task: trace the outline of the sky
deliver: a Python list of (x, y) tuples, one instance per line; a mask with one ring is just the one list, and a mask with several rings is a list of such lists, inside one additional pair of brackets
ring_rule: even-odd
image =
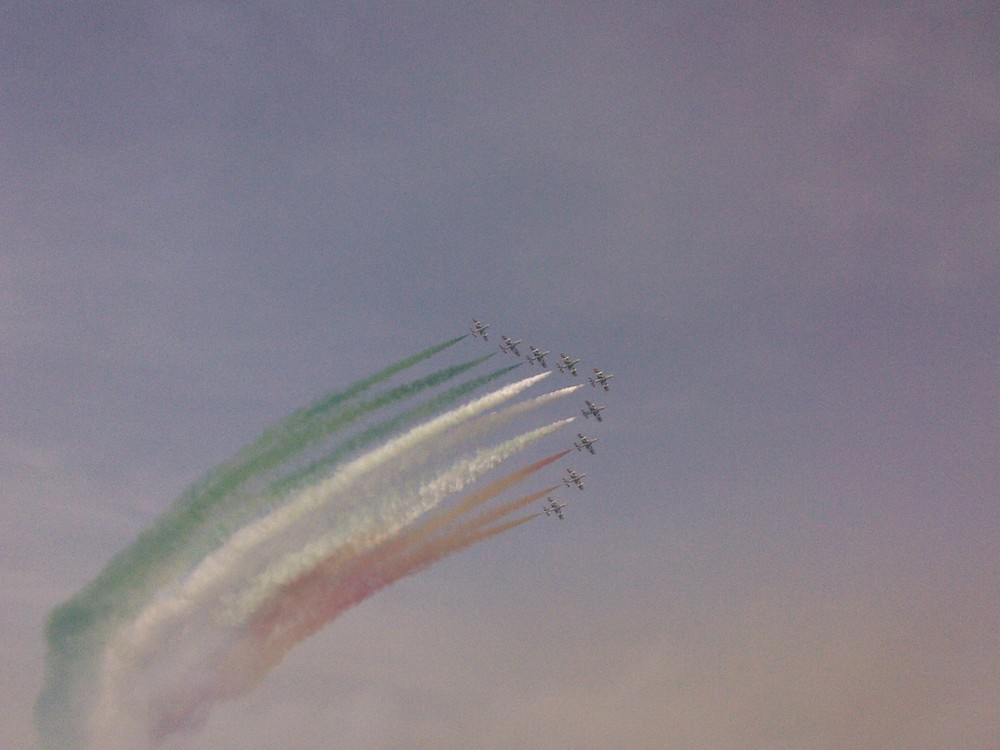
[[(473, 316), (501, 331), (615, 373), (596, 456), (577, 459), (589, 474), (586, 491), (571, 493), (564, 523), (542, 518), (464, 551), (374, 596), (295, 649), (251, 695), (218, 707), (203, 730), (165, 740), (164, 750), (251, 748), (665, 748), (685, 749), (994, 748), (1000, 728), (1000, 51), (1000, 17), (991, 3), (696, 3), (93, 2), (2, 3), (0, 112), (0, 628), (0, 746), (35, 749), (32, 707), (43, 681), (46, 614), (91, 579), (196, 480), (297, 407), (424, 348), (467, 332)], [(459, 360), (490, 350), (471, 338), (456, 345)]]

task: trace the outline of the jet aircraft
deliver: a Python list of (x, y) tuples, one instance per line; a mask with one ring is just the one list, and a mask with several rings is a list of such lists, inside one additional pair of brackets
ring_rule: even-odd
[(577, 370), (576, 365), (580, 363), (580, 359), (572, 360), (567, 354), (561, 354), (562, 363), (558, 365), (558, 369), (560, 372), (569, 371), (572, 375), (577, 376)]
[(520, 340), (513, 341), (509, 336), (503, 335), (502, 337), (503, 343), (500, 347), (500, 351), (506, 353), (511, 352), (516, 356), (520, 356), (517, 346), (523, 342)]
[(598, 440), (597, 438), (591, 438), (586, 436), (581, 433), (577, 433), (580, 439), (580, 443), (574, 442), (574, 445), (578, 451), (582, 451), (585, 447), (590, 453), (595, 454), (595, 450), (593, 446)]
[(525, 358), (529, 364), (538, 361), (542, 367), (547, 367), (544, 357), (551, 353), (548, 351), (539, 351), (535, 346), (530, 346), (530, 348), (532, 355)]
[(485, 324), (473, 318), (473, 324), (471, 331), (473, 335), (481, 335), (484, 340), (488, 340), (488, 335), (485, 331), (493, 324)]
[(556, 515), (561, 520), (565, 519), (562, 510), (566, 505), (566, 503), (557, 503), (550, 495), (548, 498), (548, 505), (543, 508), (546, 515)]
[(584, 417), (594, 416), (599, 422), (603, 420), (599, 412), (606, 408), (605, 406), (598, 406), (589, 400), (584, 401), (588, 405), (588, 410), (581, 410)]
[(605, 375), (601, 370), (594, 368), (595, 377), (589, 377), (588, 379), (592, 386), (596, 387), (599, 383), (603, 387), (605, 391), (609, 391), (609, 382), (613, 375), (609, 374)]
[(571, 487), (574, 485), (580, 490), (584, 489), (582, 479), (587, 475), (586, 473), (578, 474), (569, 468), (567, 470), (568, 474), (568, 478), (563, 478), (563, 482), (567, 487)]

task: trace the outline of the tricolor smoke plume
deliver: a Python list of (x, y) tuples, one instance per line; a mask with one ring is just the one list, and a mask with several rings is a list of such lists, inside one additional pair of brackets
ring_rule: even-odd
[[(506, 517), (551, 491), (552, 487), (482, 511), (486, 504), (566, 454), (562, 452), (508, 473), (449, 505), (445, 503), (498, 467), (573, 420), (561, 418), (497, 441), (492, 434), (577, 390), (576, 385), (499, 408), (545, 378), (548, 372), (518, 380), (465, 403), (460, 401), (515, 368), (516, 364), (452, 385), (447, 383), (487, 360), (487, 356), (449, 367), (370, 395), (371, 390), (459, 342), (462, 336), (422, 351), (292, 414), (193, 486), (157, 522), (74, 597), (53, 611), (49, 622), (45, 684), (35, 709), (40, 737), (46, 750), (141, 750), (176, 731), (200, 725), (217, 701), (240, 696), (259, 682), (290, 648), (372, 593), (452, 553), (532, 519)], [(422, 394), (445, 387), (421, 402)]]

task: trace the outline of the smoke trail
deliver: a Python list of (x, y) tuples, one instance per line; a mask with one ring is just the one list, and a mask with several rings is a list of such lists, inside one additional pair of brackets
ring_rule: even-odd
[[(263, 511), (268, 511), (283, 493), (307, 480), (351, 452), (365, 447), (398, 429), (402, 424), (422, 418), (429, 407), (425, 405), (387, 419), (342, 442), (323, 459), (314, 461), (305, 468), (282, 468), (283, 473), (264, 491), (232, 491), (218, 500), (213, 509), (211, 523), (205, 523), (198, 531), (201, 543), (197, 548), (189, 541), (186, 546), (186, 561), (190, 566), (221, 539)], [(400, 403), (420, 393), (448, 381), (492, 356), (484, 357), (441, 370), (420, 379), (400, 385), (369, 400), (350, 405), (324, 419), (313, 419), (289, 434), (284, 442), (271, 447), (248, 470), (259, 483), (274, 468), (304, 454), (305, 450), (327, 439), (384, 407)], [(506, 374), (509, 366), (451, 388), (430, 401), (431, 410), (453, 403), (466, 394)]]
[[(227, 594), (221, 600), (227, 606), (226, 621), (238, 626), (280, 587), (291, 582), (342, 548), (353, 554), (365, 551), (397, 533), (420, 516), (430, 511), (447, 497), (460, 491), (487, 471), (570, 422), (570, 417), (531, 431), (491, 448), (479, 452), (471, 458), (460, 460), (438, 477), (420, 488), (415, 498), (383, 500), (376, 506), (364, 506), (346, 522), (269, 567), (237, 595)], [(472, 495), (443, 517), (445, 522), (484, 502), (530, 474), (567, 455), (569, 450), (530, 465), (523, 473), (516, 473)]]
[(491, 524), (514, 512), (523, 508), (556, 490), (559, 486), (557, 485), (488, 510), (476, 517), (459, 524), (453, 524), (453, 528), (449, 534), (456, 544), (460, 544), (462, 539), (469, 537), (475, 537)]
[[(320, 417), (330, 421), (328, 414), (380, 383), (430, 358), (465, 338), (467, 334), (431, 347), (391, 365), (367, 378), (359, 380), (342, 390), (329, 393), (310, 405), (294, 412), (288, 417), (269, 428), (250, 445), (240, 451), (233, 459), (214, 470), (186, 491), (178, 504), (203, 502), (213, 496), (224, 496), (260, 471), (262, 457), (269, 454), (279, 459), (288, 452), (289, 438), (313, 432)], [(483, 357), (461, 366), (459, 372), (484, 361), (489, 357)], [(273, 465), (273, 460), (266, 463)]]
[[(188, 490), (158, 521), (152, 528), (142, 533), (134, 544), (113, 558), (98, 576), (71, 599), (53, 610), (47, 626), (47, 635), (51, 646), (59, 651), (59, 643), (88, 628), (111, 613), (121, 611), (122, 605), (142, 600), (140, 591), (177, 575), (176, 567), (162, 564), (167, 557), (175, 555), (190, 538), (190, 534), (205, 522), (208, 510), (251, 478), (270, 468), (318, 437), (347, 426), (370, 411), (402, 400), (413, 393), (444, 381), (488, 359), (490, 355), (445, 370), (398, 388), (335, 419), (330, 419), (318, 430), (315, 423), (317, 418), (404, 369), (416, 365), (460, 340), (463, 336), (425, 350), (322, 400), (285, 420), (268, 430), (250, 446)], [(156, 568), (147, 564), (153, 558), (161, 562)], [(155, 573), (160, 574), (157, 580), (149, 580)], [(124, 601), (121, 597), (127, 591), (129, 595)], [(278, 443), (283, 435), (286, 443)]]
[[(243, 549), (241, 556), (231, 555), (199, 578), (192, 575), (186, 585), (160, 596), (112, 641), (106, 661), (113, 666), (117, 662), (135, 662), (169, 635), (171, 627), (180, 627), (193, 611), (200, 607), (218, 602), (226, 606), (225, 620), (228, 625), (239, 625), (276, 589), (307, 571), (340, 547), (347, 545), (353, 554), (389, 536), (494, 466), (571, 421), (561, 420), (533, 430), (479, 453), (471, 459), (460, 460), (450, 469), (415, 493), (416, 500), (404, 505), (398, 498), (381, 501), (379, 505), (361, 504), (333, 530), (310, 542), (294, 544), (295, 551), (272, 563), (246, 587), (232, 582), (232, 577), (255, 561), (245, 559), (257, 545)], [(514, 479), (494, 485), (473, 496), (487, 498), (509, 486)], [(568, 451), (528, 467), (528, 474), (566, 455)], [(275, 551), (267, 548), (258, 559), (265, 562), (275, 558)], [(286, 528), (278, 528), (274, 533), (288, 533)]]
[(494, 498), (534, 473), (563, 457), (566, 453), (559, 453), (512, 472), (490, 483), (461, 501), (455, 511), (449, 512), (443, 524), (432, 518), (420, 526), (405, 531), (381, 544), (364, 546), (363, 540), (358, 546), (335, 552), (295, 580), (285, 585), (267, 602), (259, 608), (247, 626), (257, 644), (252, 650), (259, 653), (268, 653), (279, 659), (293, 645), (314, 632), (346, 609), (361, 601), (356, 596), (363, 588), (344, 584), (351, 579), (361, 577), (368, 581), (382, 580), (381, 566), (389, 564), (413, 544), (420, 544), (437, 530), (454, 519)]
[[(287, 433), (284, 440), (272, 446), (246, 468), (246, 478), (259, 476), (263, 470), (275, 467), (306, 448), (329, 437), (379, 409), (396, 404), (443, 383), (491, 358), (493, 354), (440, 370), (420, 379), (400, 385), (373, 398), (342, 409), (322, 419), (315, 416)], [(510, 368), (506, 367), (462, 385), (457, 391), (448, 391), (443, 399), (455, 398), (508, 372)]]
[[(280, 591), (254, 618), (244, 631), (245, 637), (230, 648), (226, 664), (215, 673), (215, 678), (199, 685), (193, 692), (190, 683), (179, 685), (168, 700), (157, 702), (153, 734), (165, 734), (198, 721), (208, 705), (220, 700), (231, 699), (252, 689), (283, 657), (293, 646), (336, 618), (341, 613), (404, 576), (414, 573), (452, 553), (526, 522), (539, 514), (533, 515), (485, 529), (481, 528), (427, 542), (423, 532), (413, 531), (375, 548), (355, 553), (340, 551)], [(496, 493), (542, 467), (536, 464), (511, 474), (492, 486)], [(521, 503), (535, 502), (544, 492), (521, 498)], [(476, 493), (480, 502), (485, 502), (494, 495)], [(538, 463), (547, 465), (558, 458)], [(417, 545), (415, 549), (407, 550), (411, 543)]]
[[(73, 735), (72, 726), (79, 723), (79, 709), (71, 696), (115, 623), (139, 610), (155, 590), (163, 586), (214, 546), (227, 527), (225, 508), (228, 503), (229, 525), (252, 505), (253, 495), (237, 495), (239, 489), (318, 439), (326, 437), (376, 409), (396, 403), (451, 378), (485, 361), (490, 355), (446, 369), (397, 388), (352, 409), (352, 399), (391, 376), (426, 359), (465, 337), (459, 337), (421, 352), (320, 401), (280, 422), (234, 458), (192, 486), (151, 528), (141, 534), (133, 545), (114, 557), (102, 572), (76, 595), (52, 611), (46, 629), (48, 647), (45, 684), (36, 704), (36, 721), (39, 726), (61, 725), (42, 734)], [(476, 379), (431, 402), (431, 408), (438, 409), (514, 368), (509, 366)], [(420, 419), (426, 412), (412, 410), (406, 416), (393, 418), (383, 431), (386, 435), (403, 421)], [(356, 450), (379, 438), (374, 434), (354, 439), (349, 447)]]
[(376, 384), (382, 382), (403, 371), (430, 358), (465, 338), (470, 334), (465, 334), (428, 348), (410, 357), (399, 361), (366, 379), (359, 380), (342, 391), (329, 394), (323, 397), (313, 404), (293, 413), (289, 419), (266, 432), (262, 439), (273, 432), (279, 433), (282, 425), (300, 420), (305, 421), (324, 414), (344, 401), (361, 393)]
[(387, 437), (407, 425), (437, 413), (455, 403), (461, 398), (505, 375), (523, 363), (519, 363), (502, 368), (470, 381), (453, 387), (424, 403), (387, 420), (375, 425), (343, 443), (323, 457), (315, 461), (305, 468), (290, 474), (274, 482), (268, 489), (265, 497), (272, 499), (308, 483), (322, 475), (331, 467), (336, 465), (347, 455)]
[[(288, 493), (313, 481), (349, 455), (391, 435), (403, 427), (453, 404), (463, 397), (505, 375), (519, 365), (511, 365), (449, 388), (423, 404), (377, 423), (340, 443), (326, 454), (305, 466), (287, 470), (262, 491), (227, 495), (215, 511), (215, 523), (202, 534), (212, 546), (241, 525), (256, 518), (260, 513), (271, 511)], [(399, 403), (442, 383), (494, 356), (494, 354), (439, 371), (419, 380), (399, 386), (375, 398), (352, 407), (330, 419), (318, 422), (270, 452), (282, 460), (299, 456), (307, 448), (325, 439), (385, 406)], [(195, 562), (209, 549), (199, 549)], [(257, 469), (258, 479), (263, 471), (271, 465)]]
[[(546, 393), (508, 406), (501, 410), (478, 417), (475, 421), (457, 427), (440, 436), (435, 442), (435, 446), (441, 451), (455, 446), (467, 444), (478, 436), (484, 434), (489, 430), (499, 427), (568, 395), (579, 389), (581, 385), (574, 385)], [(401, 470), (418, 462), (413, 460), (407, 461), (408, 456), (404, 454), (401, 458)]]
[[(451, 511), (442, 515), (442, 522), (447, 523), (484, 503), (510, 487), (518, 481), (516, 472), (477, 492), (472, 493), (462, 501)], [(567, 450), (545, 458), (531, 465), (524, 470), (530, 474), (568, 455), (571, 451)], [(558, 490), (558, 484), (553, 488)], [(548, 492), (554, 491), (550, 488)]]
[[(157, 706), (157, 710), (150, 722), (150, 737), (157, 741), (177, 730), (198, 725), (204, 720), (211, 705), (216, 702), (237, 697), (253, 688), (290, 648), (314, 631), (291, 636), (284, 632), (285, 643), (273, 643), (263, 652), (253, 638), (239, 643), (230, 652), (228, 664), (220, 670), (216, 681), (194, 687), (188, 683), (181, 686)], [(332, 599), (329, 618), (315, 626), (316, 631), (342, 612), (404, 577), (418, 572), (449, 555), (521, 525), (542, 514), (535, 513), (530, 515), (466, 534), (442, 544), (425, 546), (418, 554), (398, 557), (390, 564), (352, 581), (343, 579), (338, 582)], [(363, 557), (356, 561), (356, 572), (361, 572), (367, 560)], [(544, 493), (536, 493), (530, 497), (533, 502)]]
[[(358, 480), (383, 468), (388, 460), (404, 453), (411, 456), (442, 433), (519, 394), (549, 374), (541, 373), (511, 384), (429, 421), (346, 465), (329, 479), (289, 500), (272, 514), (242, 529), (218, 550), (205, 558), (177, 589), (157, 597), (124, 632), (115, 638), (104, 658), (102, 682), (105, 696), (114, 690), (113, 684), (120, 681), (127, 668), (120, 665), (135, 663), (200, 607), (217, 600), (227, 586), (232, 586), (238, 576), (275, 554), (272, 548), (255, 557), (252, 551), (281, 536), (283, 545), (294, 545), (295, 536), (289, 537), (289, 527), (344, 493), (356, 491)], [(244, 595), (244, 609), (265, 596), (269, 587), (292, 576), (310, 565), (317, 552), (315, 548), (298, 553), (260, 578), (256, 588)], [(563, 420), (554, 425), (539, 429), (506, 443), (494, 455), (480, 461), (479, 473), (569, 421)], [(320, 550), (335, 546), (359, 531), (359, 512), (341, 522)], [(463, 466), (468, 482), (477, 475), (476, 469)], [(281, 574), (282, 566), (293, 572)], [(452, 492), (462, 486), (453, 483)]]
[[(554, 485), (497, 507), (475, 519), (466, 521), (459, 525), (455, 521), (486, 502), (489, 498), (473, 495), (448, 512), (432, 517), (411, 532), (407, 541), (412, 545), (427, 539), (443, 529), (450, 526), (457, 530), (474, 530), (493, 522), (559, 489), (559, 485)], [(567, 454), (563, 453), (543, 460), (545, 466)]]
[[(175, 730), (201, 724), (216, 701), (241, 694), (257, 683), (294, 645), (367, 596), (453, 552), (520, 525), (538, 514), (508, 521), (501, 519), (552, 490), (544, 490), (471, 517), (471, 513), (525, 478), (569, 453), (564, 451), (497, 479), (443, 512), (431, 513), (445, 500), (531, 444), (573, 420), (564, 418), (486, 448), (476, 448), (492, 430), (579, 389), (577, 384), (490, 412), (549, 375), (548, 371), (507, 385), (457, 407), (462, 398), (514, 369), (519, 363), (452, 386), (414, 407), (406, 403), (489, 359), (484, 357), (446, 368), (362, 400), (362, 395), (377, 384), (456, 343), (462, 336), (421, 352), (291, 414), (193, 486), (128, 549), (114, 558), (96, 579), (50, 615), (45, 683), (35, 708), (42, 743), (50, 750), (138, 750)], [(343, 439), (333, 437), (389, 405), (403, 409)]]
[[(514, 528), (538, 517), (541, 513), (534, 513), (523, 517), (465, 533), (447, 536), (426, 545), (414, 555), (402, 558), (397, 562), (396, 569), (390, 573), (396, 577), (386, 581), (384, 586), (404, 576), (418, 572), (449, 555), (467, 548), (476, 543)], [(537, 496), (532, 496), (532, 501), (537, 500)]]
[(377, 469), (387, 461), (406, 451), (418, 449), (422, 443), (433, 440), (437, 435), (486, 410), (515, 396), (550, 373), (545, 372), (511, 384), (418, 426), (401, 436), (347, 464), (328, 479), (308, 487), (267, 516), (239, 530), (220, 548), (204, 560), (187, 578), (182, 587), (182, 597), (198, 598), (231, 570), (251, 550), (276, 536), (309, 514), (321, 508), (350, 488), (360, 477)]
[[(456, 532), (428, 543), (427, 537), (442, 524), (433, 519), (371, 548), (351, 545), (336, 551), (291, 582), (277, 588), (244, 628), (238, 629), (239, 641), (212, 641), (190, 661), (217, 666), (199, 671), (182, 670), (182, 678), (172, 682), (149, 700), (150, 725), (153, 736), (163, 736), (182, 728), (199, 725), (215, 702), (240, 696), (254, 687), (297, 644), (354, 605), (403, 576), (416, 572), (442, 557), (529, 520), (533, 516), (488, 529), (461, 525)], [(459, 506), (465, 514), (566, 455), (563, 451), (504, 476), (464, 499)], [(553, 489), (549, 488), (508, 505), (513, 508), (532, 502)], [(449, 519), (463, 514), (448, 512)]]

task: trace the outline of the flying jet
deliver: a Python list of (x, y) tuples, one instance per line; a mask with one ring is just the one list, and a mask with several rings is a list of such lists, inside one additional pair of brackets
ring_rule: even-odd
[(547, 366), (543, 357), (551, 353), (548, 351), (539, 351), (535, 346), (530, 346), (532, 354), (526, 358), (528, 364), (538, 361), (543, 368)]
[(602, 421), (602, 418), (599, 412), (606, 408), (605, 406), (598, 406), (589, 400), (585, 400), (588, 407), (588, 410), (581, 410), (584, 417), (594, 416), (598, 421)]
[(516, 356), (520, 356), (517, 346), (523, 342), (520, 340), (513, 341), (509, 336), (503, 335), (502, 337), (503, 343), (500, 347), (500, 351), (506, 353), (511, 352)]
[(567, 468), (568, 478), (563, 478), (563, 482), (567, 487), (571, 487), (574, 485), (580, 490), (584, 489), (582, 479), (587, 475), (586, 473), (578, 474), (571, 469)]
[(609, 391), (609, 382), (613, 375), (609, 374), (605, 375), (601, 370), (594, 368), (595, 377), (589, 377), (588, 380), (590, 381), (591, 385), (596, 387), (599, 383), (603, 387), (605, 391)]
[(580, 439), (580, 443), (574, 442), (574, 445), (578, 451), (582, 451), (584, 448), (593, 454), (595, 454), (595, 450), (593, 446), (598, 440), (597, 438), (590, 438), (578, 432), (578, 436)]
[(562, 362), (558, 367), (559, 372), (569, 371), (574, 376), (578, 375), (576, 365), (580, 363), (580, 359), (571, 360), (569, 356), (565, 354), (561, 354)]
[(485, 324), (473, 318), (473, 325), (470, 331), (475, 335), (481, 335), (484, 340), (488, 340), (488, 335), (485, 331), (493, 324)]
[(550, 495), (548, 498), (548, 505), (543, 508), (546, 515), (556, 515), (561, 520), (565, 519), (562, 510), (566, 505), (566, 503), (557, 503)]

